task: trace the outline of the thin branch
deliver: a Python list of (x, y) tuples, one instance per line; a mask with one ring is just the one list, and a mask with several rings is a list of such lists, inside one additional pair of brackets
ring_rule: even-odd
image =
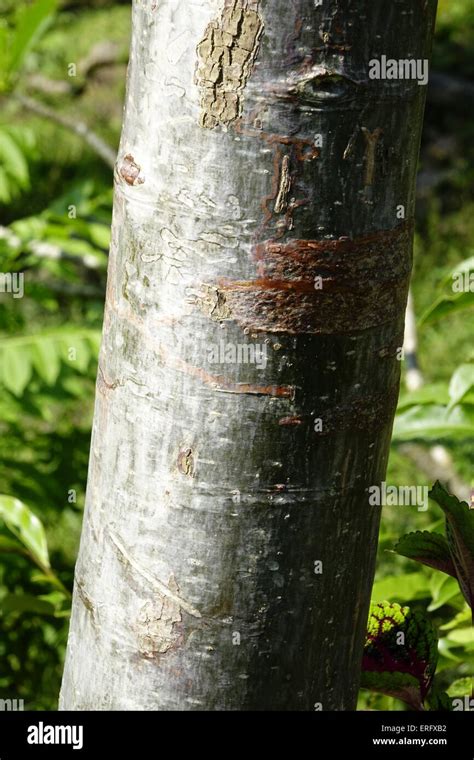
[(125, 66), (127, 62), (126, 56), (122, 55), (119, 44), (107, 41), (101, 41), (92, 47), (88, 54), (77, 63), (77, 77), (70, 77), (58, 79), (52, 79), (38, 72), (28, 76), (26, 81), (27, 87), (50, 96), (76, 96), (84, 90), (88, 83), (88, 79), (100, 68), (110, 66)]
[(105, 66), (116, 65), (126, 63), (126, 58), (120, 58), (120, 46), (116, 43), (108, 41), (100, 41), (94, 45), (87, 55), (79, 61), (77, 68), (78, 72), (82, 77), (86, 78), (98, 68)]
[[(440, 445), (431, 446), (428, 450), (419, 444), (406, 444), (399, 446), (398, 450), (415, 464), (421, 472), (433, 482), (439, 480), (446, 483), (453, 492), (463, 499), (470, 499), (471, 488), (458, 475), (450, 454), (444, 446)], [(407, 366), (405, 377), (406, 386), (408, 391), (415, 391), (421, 388), (425, 383), (425, 378), (418, 365), (417, 352), (418, 346), (415, 311), (413, 296), (410, 289), (407, 305), (405, 321), (404, 353)]]
[(451, 492), (455, 494), (461, 499), (470, 502), (471, 489), (468, 484), (463, 481), (456, 472), (452, 459), (445, 447), (440, 445), (434, 446), (428, 449), (418, 444), (407, 443), (400, 446), (398, 451), (412, 461), (421, 472), (433, 482), (438, 480), (446, 484)]
[(40, 102), (24, 95), (16, 94), (15, 99), (24, 107), (40, 116), (56, 123), (79, 136), (110, 168), (114, 169), (116, 157), (115, 151), (106, 143), (83, 122), (74, 119), (59, 113)]
[(410, 289), (409, 293), (406, 311), (405, 322), (404, 353), (406, 364), (406, 369), (405, 382), (408, 390), (411, 391), (417, 390), (424, 385), (424, 377), (418, 365), (417, 354), (417, 339), (416, 320), (412, 292)]

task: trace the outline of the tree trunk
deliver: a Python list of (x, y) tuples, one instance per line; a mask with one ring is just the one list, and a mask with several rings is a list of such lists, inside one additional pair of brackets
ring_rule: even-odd
[(380, 515), (368, 502), (368, 488), (384, 479), (398, 391), (404, 316), (411, 267), (415, 178), (426, 87), (411, 79), (370, 79), (371, 59), (426, 59), (430, 55), (436, 0), (254, 0), (135, 0), (125, 119), (116, 171), (114, 220), (85, 517), (75, 583), (73, 612), (60, 705), (63, 709), (348, 710), (355, 707)]

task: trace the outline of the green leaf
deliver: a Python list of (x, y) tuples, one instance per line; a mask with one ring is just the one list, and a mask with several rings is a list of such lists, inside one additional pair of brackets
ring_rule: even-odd
[(0, 128), (0, 162), (3, 166), (5, 170), (16, 183), (19, 187), (24, 188), (28, 187), (29, 183), (29, 171), (27, 161), (23, 152), (11, 135), (4, 128)]
[(464, 260), (459, 264), (455, 266), (443, 280), (443, 284), (452, 283), (455, 277), (460, 274), (464, 274), (468, 272), (474, 271), (474, 257), (471, 257)]
[(414, 406), (396, 415), (393, 434), (394, 439), (399, 441), (416, 439), (437, 440), (443, 437), (449, 437), (453, 439), (464, 439), (470, 436), (474, 436), (474, 408), (470, 405), (461, 405), (456, 407), (448, 414), (445, 406), (425, 405), (427, 406)]
[(456, 570), (459, 585), (466, 600), (470, 599), (469, 577), (463, 564), (459, 557), (459, 554), (453, 530), (448, 520), (446, 519), (445, 527), (448, 543)]
[(51, 604), (54, 608), (54, 617), (69, 617), (71, 612), (70, 596), (69, 596), (63, 591), (57, 590), (46, 594), (42, 594), (39, 598)]
[(88, 223), (88, 233), (92, 242), (98, 247), (103, 249), (108, 250), (110, 243), (110, 227), (102, 224), (92, 223)]
[(455, 645), (463, 647), (467, 649), (474, 649), (474, 628), (470, 627), (471, 628), (463, 628), (457, 629), (450, 631), (446, 637), (448, 641)]
[(439, 653), (442, 657), (449, 661), (457, 663), (461, 663), (461, 658), (459, 655), (452, 651), (453, 647), (451, 643), (445, 638), (441, 638), (438, 645)]
[(431, 596), (428, 574), (421, 572), (415, 573), (406, 573), (402, 575), (392, 576), (388, 576), (375, 583), (372, 590), (372, 598), (377, 599), (386, 599), (390, 601), (397, 599), (405, 601), (411, 601), (415, 599), (428, 598), (432, 597)]
[(47, 385), (54, 385), (59, 375), (61, 366), (60, 357), (56, 343), (52, 338), (40, 338), (33, 343), (31, 348), (33, 364), (41, 379), (45, 381)]
[(7, 67), (9, 55), (9, 45), (11, 37), (11, 31), (7, 23), (6, 19), (0, 19), (0, 93), (7, 89)]
[(79, 335), (71, 335), (69, 339), (61, 341), (61, 353), (64, 360), (71, 367), (78, 370), (82, 373), (86, 372), (91, 358), (91, 350), (89, 342), (86, 338), (83, 338)]
[(25, 552), (22, 547), (18, 542), (0, 534), (0, 552), (9, 553), (19, 553), (21, 554)]
[(428, 608), (428, 612), (432, 612), (449, 603), (453, 604), (456, 597), (460, 596), (459, 584), (457, 578), (441, 576), (441, 583), (436, 583), (433, 589), (433, 599)]
[(462, 292), (451, 295), (441, 295), (434, 304), (432, 304), (422, 316), (420, 320), (421, 325), (432, 323), (459, 311), (474, 307), (474, 292)]
[(17, 21), (13, 36), (8, 63), (8, 71), (11, 73), (18, 70), (22, 64), (26, 55), (30, 48), (43, 32), (50, 18), (57, 8), (59, 0), (37, 0), (34, 4), (25, 6), (20, 8), (17, 14)]
[[(21, 396), (29, 381), (34, 367), (43, 381), (50, 386), (55, 384), (60, 374), (61, 359), (71, 368), (82, 374), (87, 371), (92, 356), (97, 357), (101, 336), (99, 330), (58, 329), (27, 336), (0, 339), (0, 384), (2, 383), (17, 396)], [(69, 349), (74, 349), (75, 353), (69, 353)]]
[(8, 594), (0, 601), (0, 609), (3, 614), (15, 612), (25, 613), (33, 613), (43, 615), (55, 615), (55, 609), (54, 605), (38, 597), (26, 594)]
[(451, 409), (462, 401), (467, 394), (474, 385), (474, 364), (464, 364), (458, 367), (451, 377), (449, 388), (449, 394), (450, 398), (449, 409)]
[(463, 609), (452, 619), (446, 623), (440, 626), (440, 631), (447, 631), (456, 628), (460, 627), (465, 624), (471, 625), (472, 619), (472, 612), (467, 604), (465, 604)]
[(31, 377), (32, 369), (29, 353), (24, 350), (16, 350), (4, 342), (0, 349), (0, 370), (2, 373), (2, 379), (5, 387), (17, 396), (21, 396)]
[(7, 174), (0, 164), (0, 201), (6, 204), (10, 202), (11, 196), (10, 183)]
[(21, 238), (28, 240), (39, 238), (41, 238), (45, 230), (46, 222), (43, 218), (36, 216), (26, 217), (15, 221), (10, 225), (10, 229)]
[(451, 494), (437, 481), (429, 493), (430, 498), (438, 504), (446, 515), (448, 542), (460, 585), (466, 599), (472, 610), (474, 607), (474, 510), (469, 509), (467, 503), (459, 501), (456, 496)]
[(20, 540), (36, 563), (42, 567), (49, 569), (50, 566), (45, 532), (41, 522), (26, 505), (19, 500), (11, 496), (5, 495), (0, 495), (0, 519), (2, 519), (8, 529)]
[(400, 397), (398, 405), (398, 412), (417, 405), (425, 405), (429, 404), (440, 405), (447, 405), (449, 402), (449, 396), (447, 384), (438, 383), (440, 384), (428, 384), (416, 390), (404, 394)]
[(413, 611), (408, 607), (382, 602), (371, 605), (363, 657), (361, 686), (402, 700), (416, 710), (423, 710), (423, 702), (430, 689), (437, 663), (437, 638), (433, 625), (427, 616), (420, 611)]
[(456, 578), (456, 571), (451, 556), (447, 540), (443, 535), (426, 531), (422, 532), (418, 531), (403, 536), (396, 545), (394, 551), (400, 555), (416, 561), (445, 573)]
[(438, 712), (443, 711), (453, 711), (452, 699), (449, 694), (439, 689), (434, 686), (431, 690), (428, 697), (429, 707), (430, 711), (434, 711)]
[(472, 694), (473, 682), (472, 678), (468, 677), (464, 677), (466, 678), (461, 678), (453, 682), (448, 689), (447, 692), (450, 697), (466, 696), (470, 696)]

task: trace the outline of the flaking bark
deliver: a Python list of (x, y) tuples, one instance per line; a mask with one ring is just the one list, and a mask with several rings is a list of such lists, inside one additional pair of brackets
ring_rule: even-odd
[[(415, 176), (426, 89), (414, 81), (369, 80), (369, 60), (384, 55), (395, 58), (429, 58), (436, 0), (324, 0), (318, 7), (313, 0), (195, 0), (191, 2), (135, 0), (126, 110), (116, 174), (112, 242), (85, 515), (61, 703), (63, 709), (349, 710), (355, 706), (377, 542), (379, 510), (368, 505), (368, 487), (384, 479), (399, 385), (403, 322), (411, 265)], [(220, 343), (265, 345), (266, 362), (210, 365), (209, 348)]]

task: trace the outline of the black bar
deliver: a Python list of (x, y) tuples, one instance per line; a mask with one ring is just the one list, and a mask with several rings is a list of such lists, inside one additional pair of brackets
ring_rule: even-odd
[[(234, 756), (241, 751), (242, 760), (264, 754), (266, 758), (273, 749), (280, 757), (285, 747), (293, 758), (303, 755), (312, 758), (390, 757), (447, 758), (458, 760), (472, 760), (474, 756), (474, 725), (473, 704), (466, 711), (429, 713), (357, 712), (293, 713), (261, 712), (182, 712), (161, 713), (107, 712), (0, 712), (0, 760), (12, 760), (24, 757), (94, 757), (105, 748), (107, 757), (158, 758), (188, 751), (206, 756)], [(73, 742), (55, 744), (45, 743), (51, 738)], [(42, 740), (42, 744), (29, 743), (28, 738)], [(61, 726), (65, 727), (63, 731), (56, 730)]]

